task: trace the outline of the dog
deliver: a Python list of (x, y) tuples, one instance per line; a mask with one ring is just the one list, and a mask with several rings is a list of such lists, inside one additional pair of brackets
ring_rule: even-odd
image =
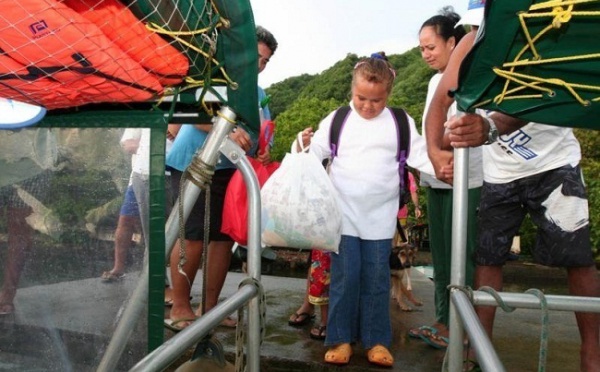
[(410, 277), (410, 271), (418, 251), (418, 248), (408, 243), (404, 243), (393, 248), (390, 257), (391, 287), (391, 297), (396, 300), (401, 310), (408, 312), (414, 309), (406, 302), (409, 302), (416, 306), (422, 306), (424, 303), (413, 295)]

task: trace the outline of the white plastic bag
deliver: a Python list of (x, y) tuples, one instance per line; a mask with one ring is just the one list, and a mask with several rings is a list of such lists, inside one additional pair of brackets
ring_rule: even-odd
[(262, 243), (267, 246), (286, 247), (301, 249), (319, 249), (338, 253), (341, 236), (341, 228), (342, 218), (337, 199), (337, 194), (323, 166), (314, 155), (305, 152), (286, 154), (278, 170), (274, 172), (261, 189), (262, 211)]

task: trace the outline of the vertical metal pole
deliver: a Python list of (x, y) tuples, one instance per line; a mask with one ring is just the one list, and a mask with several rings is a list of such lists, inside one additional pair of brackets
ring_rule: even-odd
[[(219, 151), (228, 135), (234, 127), (236, 115), (229, 107), (226, 106), (221, 108), (214, 120), (213, 126), (207, 137), (203, 146), (195, 153), (194, 158), (198, 158), (206, 164), (213, 165), (217, 163), (220, 153)], [(178, 206), (179, 202), (179, 197), (166, 223), (165, 234), (165, 249), (166, 259), (168, 260), (173, 246), (179, 235), (179, 229), (180, 219)], [(186, 221), (201, 191), (200, 188), (187, 179), (184, 185), (183, 218), (183, 222)]]
[[(227, 141), (221, 150), (225, 156), (235, 164), (242, 174), (246, 187), (248, 199), (248, 253), (247, 257), (248, 271), (248, 275), (252, 278), (260, 282), (261, 276), (261, 258), (262, 254), (260, 234), (261, 211), (260, 188), (256, 174), (252, 166), (243, 153), (237, 144)], [(248, 310), (247, 355), (247, 372), (260, 372), (260, 348), (261, 344), (260, 333), (261, 320), (260, 317), (260, 298), (256, 296), (249, 300)]]
[[(458, 148), (454, 150), (454, 174), (453, 197), (452, 234), (451, 279), (451, 285), (464, 286), (465, 280), (467, 233), (468, 189), (469, 148)], [(454, 303), (450, 302), (449, 326), (450, 336), (450, 342), (447, 350), (448, 354), (448, 363), (449, 371), (454, 372), (462, 371), (462, 365), (463, 343), (464, 335), (463, 328)]]
[[(257, 281), (261, 281), (261, 257), (262, 255), (260, 233), (261, 213), (261, 207), (260, 190), (256, 175), (251, 168), (251, 172), (243, 172), (248, 196), (248, 254), (247, 258), (248, 270), (248, 275)], [(261, 324), (260, 315), (260, 298), (256, 296), (250, 300), (248, 310), (248, 340), (247, 338), (248, 351), (247, 370), (250, 372), (260, 372), (260, 328)]]
[[(484, 371), (489, 372), (506, 372), (494, 348), (492, 343), (487, 334), (481, 325), (469, 299), (466, 294), (456, 290), (451, 297), (453, 307), (456, 307), (458, 315), (460, 316), (472, 342), (476, 353), (478, 357), (477, 360)], [(461, 369), (456, 371), (463, 371)]]

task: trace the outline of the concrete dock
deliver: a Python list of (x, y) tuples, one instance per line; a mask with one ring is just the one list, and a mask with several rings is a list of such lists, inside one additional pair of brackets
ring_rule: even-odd
[[(130, 273), (124, 281), (112, 284), (102, 283), (96, 278), (19, 289), (15, 303), (15, 313), (0, 317), (0, 371), (94, 371), (108, 342), (108, 337), (129, 292), (135, 285), (135, 273)], [(305, 279), (288, 278), (263, 275), (262, 281), (267, 297), (267, 334), (261, 349), (261, 371), (332, 371), (336, 370), (355, 371), (382, 370), (369, 364), (364, 351), (357, 344), (349, 366), (335, 367), (322, 362), (326, 348), (321, 341), (314, 340), (309, 337), (310, 324), (300, 328), (288, 326), (288, 318), (301, 304), (305, 289)], [(401, 311), (395, 302), (391, 303), (393, 334), (392, 350), (395, 358), (393, 370), (406, 372), (441, 371), (445, 352), (433, 348), (422, 341), (407, 337), (408, 328), (433, 324), (433, 282), (423, 274), (413, 269), (412, 274), (414, 292), (425, 304), (411, 312)], [(539, 310), (518, 309), (510, 314), (498, 309), (496, 321), (494, 344), (507, 371), (537, 371), (542, 315)], [(579, 370), (579, 337), (573, 312), (550, 312), (549, 344), (546, 371), (575, 372)], [(141, 320), (119, 364), (119, 370), (127, 370), (145, 355), (145, 324)], [(227, 359), (233, 360), (235, 347), (235, 330), (219, 327), (215, 335), (223, 344)], [(244, 275), (230, 271), (222, 294), (224, 298), (235, 292)], [(565, 274), (557, 270), (523, 266), (519, 270), (543, 277), (555, 278)], [(193, 291), (195, 304), (199, 302), (202, 276), (199, 272)], [(175, 336), (173, 332), (165, 330), (165, 339)], [(187, 360), (188, 356), (183, 356), (179, 362)]]

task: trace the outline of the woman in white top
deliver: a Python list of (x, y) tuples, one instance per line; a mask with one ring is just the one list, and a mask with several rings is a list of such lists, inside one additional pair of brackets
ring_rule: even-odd
[[(452, 218), (453, 198), (452, 186), (437, 179), (432, 165), (425, 152), (424, 156), (412, 157), (407, 164), (421, 170), (421, 186), (425, 187), (427, 198), (427, 210), (430, 245), (434, 270), (434, 278), (435, 322), (430, 326), (423, 326), (409, 329), (409, 337), (419, 338), (435, 348), (446, 348), (448, 344), (448, 328), (450, 301), (447, 287), (450, 283), (451, 269)], [(455, 27), (460, 17), (450, 10), (444, 14), (434, 16), (424, 22), (419, 33), (420, 50), (424, 61), (433, 69), (439, 71), (430, 79), (423, 118), (426, 118), (429, 105), (455, 46), (466, 32), (461, 26)], [(468, 220), (467, 235), (466, 285), (472, 286), (475, 266), (473, 257), (477, 242), (476, 213), (480, 198), (480, 192), (483, 180), (481, 148), (475, 148), (470, 150), (469, 165)], [(448, 117), (452, 116), (456, 111), (455, 104), (448, 112)], [(427, 124), (424, 119), (421, 129), (424, 133)], [(424, 164), (414, 164), (415, 159)]]

